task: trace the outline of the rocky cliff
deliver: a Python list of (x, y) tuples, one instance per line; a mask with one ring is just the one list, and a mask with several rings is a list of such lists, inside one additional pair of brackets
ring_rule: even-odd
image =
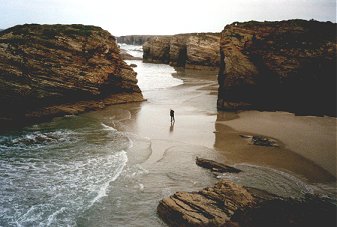
[(162, 63), (168, 63), (173, 66), (188, 68), (208, 68), (213, 69), (219, 67), (219, 58), (220, 60), (219, 49), (220, 35), (217, 33), (194, 33), (192, 34), (180, 34), (168, 37), (157, 37), (149, 39), (143, 46), (144, 53), (143, 57), (144, 61)]
[(169, 59), (170, 41), (171, 37), (169, 36), (157, 36), (159, 37), (154, 37), (150, 39), (150, 40), (143, 44), (143, 61), (146, 62), (163, 63), (167, 64), (169, 63)]
[(256, 108), (274, 110), (285, 110), (303, 114), (323, 114), (336, 115), (336, 24), (313, 21), (294, 20), (275, 22), (257, 22), (235, 23), (226, 26), (221, 34), (220, 50), (221, 58), (218, 80), (219, 82), (218, 109), (228, 110), (248, 108)]
[(142, 45), (151, 38), (156, 36), (152, 35), (125, 35), (127, 36), (122, 36), (116, 37), (118, 43), (123, 43), (131, 45)]
[(0, 33), (0, 118), (1, 122), (15, 122), (67, 114), (72, 114), (102, 107), (110, 104), (133, 101), (139, 101), (143, 100), (141, 92), (137, 85), (136, 73), (121, 59), (115, 38), (110, 34), (99, 27), (78, 25), (32, 25), (20, 25), (5, 30)]

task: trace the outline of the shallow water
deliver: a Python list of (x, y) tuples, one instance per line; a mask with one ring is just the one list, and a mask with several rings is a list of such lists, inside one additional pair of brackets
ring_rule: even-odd
[(137, 74), (138, 81), (138, 85), (143, 92), (157, 90), (180, 85), (183, 84), (183, 80), (173, 77), (172, 74), (176, 73), (176, 70), (172, 67), (168, 65), (164, 64), (153, 64), (143, 63), (142, 60), (126, 60), (127, 63), (130, 64), (132, 63), (137, 65), (136, 71), (138, 75)]
[[(0, 169), (0, 183), (1, 187), (0, 208), (0, 226), (105, 226), (113, 224), (135, 226), (162, 225), (155, 212), (158, 201), (178, 190), (192, 190), (212, 184), (214, 180), (208, 172), (194, 166), (195, 155), (207, 153), (207, 149), (196, 146), (194, 151), (190, 153), (184, 152), (184, 156), (180, 155), (179, 163), (175, 157), (184, 148), (185, 144), (178, 144), (172, 145), (163, 153), (161, 159), (147, 166), (146, 162), (152, 154), (152, 147), (154, 142), (147, 138), (123, 131), (125, 116), (125, 111), (113, 109), (100, 112), (94, 112), (80, 116), (76, 116), (56, 119), (50, 123), (36, 125), (14, 134), (1, 136)], [(185, 162), (190, 169), (186, 172), (186, 166), (179, 165)]]
[[(197, 147), (192, 154), (185, 153), (185, 158), (180, 158), (181, 162), (191, 163), (190, 173), (186, 173), (184, 166), (171, 165), (172, 155), (180, 145), (170, 146), (170, 154), (163, 153), (160, 159), (148, 166), (144, 164), (151, 156), (153, 143), (150, 139), (128, 131), (128, 126), (125, 122), (133, 120), (135, 113), (129, 110), (138, 109), (140, 104), (113, 106), (101, 111), (92, 112), (78, 116), (66, 116), (62, 118), (57, 118), (48, 123), (37, 124), (21, 130), (1, 135), (0, 142), (0, 226), (91, 226), (124, 225), (135, 226), (164, 225), (156, 214), (156, 207), (159, 200), (179, 190), (192, 190), (212, 184), (215, 180), (207, 172), (193, 165), (193, 155), (205, 153), (204, 148)], [(142, 90), (151, 92), (182, 84), (182, 80), (173, 77), (174, 69), (166, 65), (143, 64), (139, 61), (134, 61), (138, 66), (138, 77)], [(206, 179), (199, 179), (203, 174)]]
[[(178, 191), (195, 191), (215, 183), (217, 179), (212, 173), (195, 165), (196, 156), (218, 160), (227, 159), (219, 151), (214, 149), (216, 140), (213, 131), (216, 125), (216, 96), (211, 94), (216, 81), (215, 72), (208, 72), (203, 75), (193, 72), (180, 72), (169, 66), (158, 64), (147, 64), (140, 61), (127, 61), (137, 64), (138, 80), (147, 102), (111, 106), (104, 109), (76, 116), (67, 116), (12, 132), (0, 135), (0, 226), (166, 226), (156, 215), (157, 204), (161, 199)], [(263, 189), (284, 196), (300, 197), (307, 193), (318, 193), (335, 199), (333, 184), (310, 184), (288, 172), (261, 166), (242, 163), (235, 166), (245, 171), (239, 175), (227, 174), (218, 177), (228, 178), (240, 184)], [(177, 115), (177, 124), (172, 126), (162, 116), (171, 107), (175, 108)]]

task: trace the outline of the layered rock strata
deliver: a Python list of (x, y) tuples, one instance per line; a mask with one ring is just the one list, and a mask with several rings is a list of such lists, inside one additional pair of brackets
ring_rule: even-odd
[(143, 44), (143, 61), (146, 62), (162, 63), (167, 64), (169, 63), (169, 59), (170, 41), (171, 37), (169, 36), (163, 36), (159, 37), (154, 37), (150, 39), (150, 40)]
[(217, 183), (214, 187), (205, 188), (198, 192), (177, 192), (173, 195), (160, 201), (157, 210), (160, 217), (170, 226), (220, 226), (226, 223), (230, 223), (230, 219), (234, 212), (243, 207), (251, 207), (254, 203), (254, 198), (247, 190), (232, 182), (228, 181), (222, 181)]
[(144, 61), (151, 62), (170, 64), (170, 65), (192, 69), (216, 69), (219, 65), (219, 49), (220, 35), (217, 33), (195, 33), (191, 34), (182, 34), (166, 37), (155, 37), (148, 40), (143, 46), (144, 53), (143, 57)]
[(290, 198), (282, 198), (262, 190), (241, 186), (231, 181), (222, 179), (212, 187), (208, 187), (196, 192), (177, 192), (173, 195), (161, 200), (157, 208), (158, 215), (170, 226), (215, 226), (238, 227), (257, 226), (262, 227), (279, 226), (286, 227), (291, 226), (295, 227), (304, 226), (313, 227), (322, 225), (332, 227), (336, 226), (336, 205), (324, 198), (308, 194), (303, 198), (296, 199)]
[(42, 25), (32, 24), (30, 25), (20, 25), (5, 30), (0, 33), (0, 118), (1, 122), (15, 122), (57, 116), (65, 114), (72, 114), (103, 107), (105, 105), (144, 100), (137, 84), (136, 73), (121, 58), (115, 38), (108, 32), (98, 27), (78, 25)]
[(257, 22), (235, 23), (226, 26), (221, 34), (220, 49), (220, 67), (218, 79), (219, 83), (219, 89), (217, 107), (222, 110), (232, 110), (252, 108), (275, 110), (284, 110), (307, 114), (307, 113), (336, 115), (336, 24), (313, 21), (294, 20), (275, 22)]

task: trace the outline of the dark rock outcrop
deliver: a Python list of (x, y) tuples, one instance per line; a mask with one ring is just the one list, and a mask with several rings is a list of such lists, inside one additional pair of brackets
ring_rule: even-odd
[(235, 23), (226, 26), (221, 34), (221, 42), (220, 47), (221, 61), (218, 80), (219, 86), (218, 101), (217, 105), (219, 110), (232, 110), (252, 108), (292, 111), (301, 114), (323, 114), (336, 115), (336, 24), (329, 22), (306, 21), (302, 20), (290, 20), (277, 22), (257, 22)]
[(145, 62), (152, 62), (170, 64), (170, 65), (192, 69), (216, 69), (219, 65), (219, 47), (220, 37), (219, 33), (193, 33), (191, 34), (180, 34), (172, 36), (160, 37), (155, 37), (148, 40), (143, 46), (144, 53), (143, 58)]
[(223, 173), (227, 172), (230, 173), (238, 173), (242, 171), (238, 169), (227, 165), (210, 160), (197, 157), (196, 160), (196, 164), (201, 167), (208, 169), (209, 169), (214, 172)]
[(126, 102), (144, 100), (137, 84), (136, 73), (121, 58), (115, 38), (108, 32), (98, 27), (78, 25), (42, 25), (32, 24), (30, 25), (20, 25), (5, 30), (0, 33), (0, 120), (2, 125), (28, 121), (28, 119), (35, 120), (68, 114), (72, 114), (103, 107), (105, 105)]
[(249, 135), (239, 135), (243, 138), (248, 140), (249, 144), (261, 146), (278, 147), (279, 147), (278, 142), (274, 139), (262, 136), (254, 135), (253, 136)]
[(281, 198), (277, 198), (277, 197), (265, 199), (257, 199), (252, 189), (247, 189), (253, 194), (257, 201), (256, 205), (251, 207), (246, 207), (234, 213), (230, 221), (238, 226), (247, 227), (245, 226), (254, 227), (267, 227), (271, 226), (278, 227), (314, 227), (324, 225), (322, 226), (331, 227), (336, 226), (336, 205), (325, 199), (317, 196), (308, 194), (303, 199)]
[(264, 191), (256, 189), (242, 187), (228, 180), (221, 180), (212, 187), (205, 188), (198, 192), (177, 192), (173, 195), (160, 201), (157, 210), (160, 217), (170, 226), (201, 226), (262, 227), (271, 227), (269, 226), (286, 227), (291, 226), (295, 227), (310, 226), (310, 227), (319, 226), (324, 223), (324, 226), (333, 227), (336, 225), (336, 205), (335, 205), (316, 196), (309, 195), (303, 199), (298, 199), (282, 198)]

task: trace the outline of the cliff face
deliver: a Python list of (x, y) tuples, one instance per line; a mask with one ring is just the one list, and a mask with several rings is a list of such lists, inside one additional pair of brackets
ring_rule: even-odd
[(127, 36), (122, 36), (116, 37), (118, 43), (123, 43), (131, 45), (142, 45), (151, 38), (156, 36), (152, 35), (125, 35)]
[(168, 36), (162, 36), (160, 37), (154, 37), (150, 39), (150, 40), (143, 44), (143, 60), (146, 62), (163, 63), (168, 64), (169, 62), (170, 39), (170, 37)]
[(219, 34), (215, 33), (196, 33), (194, 34), (180, 34), (169, 37), (159, 37), (151, 39), (143, 45), (144, 54), (143, 57), (144, 61), (154, 62), (161, 63), (168, 63), (173, 66), (183, 67), (188, 68), (217, 68), (219, 65), (219, 46), (220, 38)]
[(336, 115), (336, 24), (311, 21), (291, 20), (278, 22), (257, 22), (235, 23), (226, 26), (221, 34), (220, 49), (220, 67), (218, 80), (219, 84), (218, 109), (238, 109), (254, 107), (254, 108), (287, 110), (302, 113), (325, 114)]
[[(0, 33), (0, 101), (1, 110), (0, 114), (1, 120), (9, 120), (35, 118), (60, 115), (66, 113), (76, 113), (114, 103), (142, 100), (141, 92), (137, 85), (136, 73), (121, 59), (115, 38), (105, 31), (98, 27), (78, 25), (38, 25), (33, 24), (12, 27)], [(77, 103), (81, 103), (81, 107), (75, 107)]]

